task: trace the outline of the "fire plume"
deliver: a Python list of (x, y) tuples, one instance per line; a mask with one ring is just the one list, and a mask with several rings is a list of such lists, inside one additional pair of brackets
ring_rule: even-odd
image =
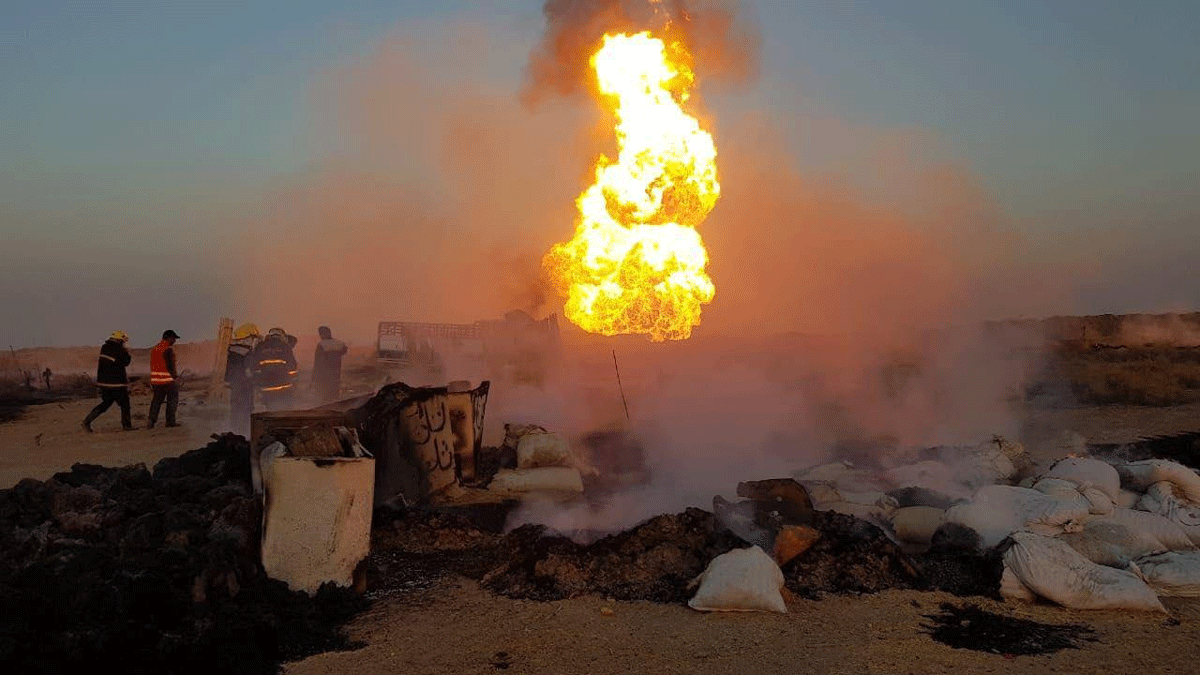
[(564, 315), (583, 329), (604, 335), (647, 334), (654, 341), (686, 339), (700, 322), (701, 306), (713, 300), (716, 288), (704, 270), (709, 258), (696, 227), (712, 209), (719, 195), (713, 138), (683, 108), (695, 78), (682, 45), (668, 44), (645, 33), (605, 35), (602, 47), (590, 58), (602, 96), (615, 107), (617, 158), (600, 156), (595, 167), (595, 182), (576, 199), (580, 216), (572, 240), (552, 246), (543, 263), (558, 290), (566, 297)]

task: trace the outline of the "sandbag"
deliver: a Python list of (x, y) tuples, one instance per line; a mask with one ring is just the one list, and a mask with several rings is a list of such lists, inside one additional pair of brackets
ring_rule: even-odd
[(940, 448), (939, 456), (950, 468), (958, 483), (970, 489), (977, 489), (982, 487), (1010, 481), (1017, 474), (1017, 468), (1010, 457), (1001, 448), (1001, 444), (994, 442), (987, 442), (974, 447), (953, 446)]
[(1174, 551), (1195, 549), (1195, 546), (1183, 527), (1159, 515), (1140, 510), (1116, 508), (1106, 519), (1122, 524), (1133, 530), (1150, 536), (1162, 543), (1166, 550)]
[(999, 591), (1002, 598), (1009, 600), (1014, 600), (1032, 603), (1036, 601), (1038, 596), (1018, 578), (1006, 564), (1003, 569)]
[(898, 540), (912, 544), (929, 545), (935, 532), (945, 519), (945, 509), (923, 506), (914, 506), (897, 509), (892, 515), (892, 527)]
[(503, 470), (498, 471), (488, 487), (489, 491), (501, 493), (517, 493), (540, 492), (570, 494), (583, 493), (582, 479), (578, 470), (570, 467), (544, 467), (542, 468)]
[(1075, 484), (1083, 491), (1091, 486), (1100, 489), (1114, 502), (1119, 498), (1121, 487), (1120, 477), (1116, 469), (1108, 463), (1097, 459), (1068, 457), (1057, 461), (1044, 476), (1046, 477), (1067, 480)]
[(1112, 512), (1114, 505), (1112, 500), (1106, 492), (1093, 486), (1083, 486), (1073, 481), (1067, 479), (1046, 477), (1038, 480), (1032, 485), (1033, 489), (1061, 500), (1076, 501), (1081, 507), (1085, 504), (1090, 514), (1099, 515), (1105, 515)]
[(1200, 597), (1200, 551), (1186, 551), (1184, 552), (1164, 552), (1142, 557), (1135, 562), (1136, 570), (1150, 587), (1161, 597)]
[(1122, 488), (1115, 502), (1116, 508), (1133, 509), (1141, 496), (1141, 493), (1128, 490)]
[(1178, 490), (1178, 495), (1188, 502), (1200, 503), (1200, 476), (1186, 466), (1169, 460), (1153, 459), (1136, 462), (1130, 462), (1116, 467), (1122, 481), (1122, 486), (1143, 493), (1156, 483), (1167, 481), (1172, 483)]
[(1088, 515), (1088, 502), (1081, 497), (1074, 500), (1061, 500), (1032, 489), (1009, 486), (993, 485), (978, 490), (970, 502), (954, 506), (946, 512), (945, 521), (966, 526), (979, 534), (981, 547), (991, 548), (1013, 533), (1023, 529), (1050, 536), (1058, 534), (1068, 529), (1079, 529), (1079, 522)]
[(1019, 532), (1012, 535), (1012, 543), (1003, 555), (1003, 561), (1021, 583), (1039, 596), (1073, 609), (1127, 609), (1166, 612), (1152, 589), (1133, 572), (1098, 565), (1089, 561), (1061, 540), (1027, 532)]
[(834, 483), (839, 477), (850, 469), (850, 465), (842, 461), (836, 461), (810, 467), (793, 473), (794, 478), (802, 482), (809, 481)]
[[(1161, 481), (1150, 486), (1139, 499), (1136, 505), (1137, 509), (1160, 515), (1178, 524), (1188, 530), (1193, 527), (1200, 526), (1200, 505), (1191, 502), (1180, 494), (1181, 490), (1177, 484), (1169, 481)], [(1193, 542), (1200, 543), (1193, 538)]]
[(815, 510), (837, 512), (867, 520), (887, 521), (897, 506), (895, 499), (881, 492), (846, 492), (827, 482), (809, 481), (802, 481), (801, 484), (805, 489)]
[(884, 477), (894, 488), (899, 489), (912, 487), (930, 489), (954, 499), (966, 499), (970, 497), (972, 492), (958, 481), (951, 468), (944, 463), (931, 460), (892, 468), (885, 473)]
[(702, 611), (762, 611), (786, 613), (787, 609), (780, 591), (784, 583), (784, 577), (778, 565), (759, 547), (753, 546), (745, 549), (736, 549), (718, 556), (711, 561), (705, 570), (693, 583), (699, 587), (696, 593), (688, 603), (689, 607)]
[(519, 437), (516, 448), (517, 460), (517, 469), (527, 469), (544, 467), (573, 466), (574, 461), (567, 439), (558, 433), (527, 433)]
[(1094, 563), (1120, 569), (1127, 569), (1130, 563), (1145, 555), (1166, 551), (1167, 547), (1151, 534), (1109, 517), (1097, 517), (1086, 520), (1081, 531), (1064, 533), (1058, 536), (1073, 549)]

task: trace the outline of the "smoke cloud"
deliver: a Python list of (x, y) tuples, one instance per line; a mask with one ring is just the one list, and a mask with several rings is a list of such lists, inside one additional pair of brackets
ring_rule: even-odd
[[(732, 491), (737, 480), (780, 476), (830, 456), (840, 442), (873, 438), (892, 445), (968, 442), (1020, 431), (1020, 385), (1041, 360), (1036, 348), (983, 332), (979, 320), (1004, 315), (1014, 298), (1028, 314), (1069, 298), (1060, 267), (1047, 277), (1026, 263), (1031, 245), (1006, 227), (1004, 216), (968, 169), (940, 159), (923, 134), (882, 130), (801, 117), (791, 109), (765, 108), (722, 121), (721, 95), (711, 95), (705, 123), (715, 134), (723, 196), (701, 229), (718, 293), (691, 341), (653, 345), (640, 338), (601, 339), (563, 325), (567, 364), (542, 391), (494, 386), (484, 442), (498, 443), (504, 422), (542, 422), (574, 436), (599, 428), (628, 427), (644, 442), (653, 481), (596, 509), (553, 512), (565, 529), (617, 526)], [(467, 42), (502, 53), (512, 39), (475, 27), (439, 31), (423, 25), (401, 28), (370, 52), (322, 75), (314, 91), (330, 153), (304, 178), (270, 196), (252, 228), (255, 254), (247, 257), (255, 320), (304, 334), (322, 323), (358, 343), (370, 342), (380, 320), (471, 322), (519, 308), (541, 317), (561, 307), (541, 278), (541, 257), (552, 244), (570, 236), (576, 219), (574, 203), (599, 153), (612, 146), (610, 121), (591, 101), (548, 97), (581, 91), (587, 54), (599, 33), (634, 19), (634, 9), (661, 8), (687, 29), (700, 80), (747, 78), (757, 60), (756, 32), (726, 4), (599, 2), (548, 2), (546, 35), (531, 56), (524, 88), (455, 48)], [(839, 137), (866, 153), (818, 173), (800, 163), (805, 147), (785, 130), (799, 127), (834, 144)], [(615, 347), (630, 410), (626, 421), (611, 358)], [(545, 520), (548, 512), (528, 511), (519, 518)], [(453, 379), (488, 375), (454, 370)]]

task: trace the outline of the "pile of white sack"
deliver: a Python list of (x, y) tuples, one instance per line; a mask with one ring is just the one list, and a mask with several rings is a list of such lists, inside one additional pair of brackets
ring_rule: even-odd
[(581, 469), (582, 465), (573, 452), (565, 436), (547, 431), (535, 425), (520, 427), (506, 427), (506, 444), (514, 446), (516, 457), (516, 467), (512, 469), (502, 469), (497, 472), (488, 486), (488, 491), (519, 496), (531, 493), (569, 495), (576, 495), (583, 492)]
[(1170, 460), (1150, 460), (1113, 464), (1096, 458), (1070, 457), (1057, 461), (1048, 471), (1013, 484), (1029, 465), (1022, 446), (999, 438), (972, 448), (939, 448), (937, 458), (872, 472), (837, 461), (800, 472), (795, 477), (807, 488), (815, 509), (844, 512), (878, 524), (901, 543), (915, 548), (928, 547), (938, 529), (951, 523), (976, 532), (981, 554), (1001, 545), (1005, 569), (1000, 593), (1008, 598), (1031, 600), (1041, 597), (1071, 608), (1120, 608), (1165, 611), (1158, 597), (1200, 595), (1200, 473)]

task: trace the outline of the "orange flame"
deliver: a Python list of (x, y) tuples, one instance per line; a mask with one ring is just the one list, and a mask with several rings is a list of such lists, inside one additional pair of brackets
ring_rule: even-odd
[(686, 339), (700, 322), (701, 306), (714, 300), (715, 287), (705, 271), (709, 256), (695, 227), (711, 211), (719, 195), (713, 138), (682, 108), (694, 79), (685, 50), (678, 44), (667, 45), (645, 32), (604, 36), (603, 45), (591, 58), (601, 93), (615, 104), (617, 153), (616, 162), (601, 154), (595, 169), (595, 182), (576, 199), (580, 215), (574, 238), (551, 248), (543, 263), (559, 291), (566, 296), (564, 315), (583, 329), (604, 335), (647, 334), (655, 341)]

